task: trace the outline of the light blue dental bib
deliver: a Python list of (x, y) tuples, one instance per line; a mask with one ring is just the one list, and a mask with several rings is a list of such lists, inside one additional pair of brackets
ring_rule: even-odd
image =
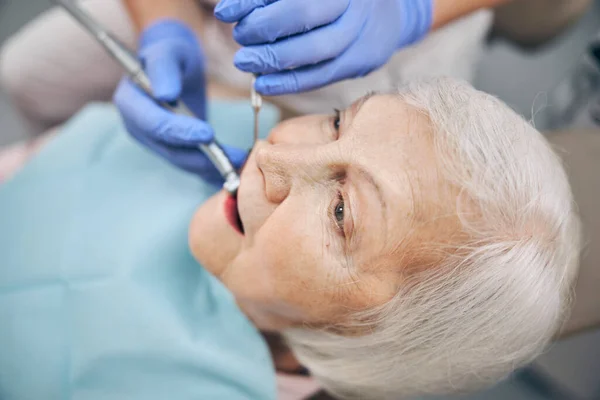
[[(74, 399), (97, 400), (210, 399), (275, 399), (275, 376), (267, 347), (259, 333), (238, 309), (231, 294), (192, 258), (187, 243), (188, 227), (195, 209), (217, 190), (195, 177), (176, 169), (138, 145), (126, 134), (116, 111), (109, 105), (91, 105), (68, 123), (61, 133), (13, 179), (0, 187), (0, 400), (35, 400)], [(213, 102), (209, 107), (209, 120), (222, 142), (248, 148), (251, 140), (252, 114), (248, 103)], [(263, 137), (279, 118), (276, 110), (268, 106), (261, 113), (261, 132)]]

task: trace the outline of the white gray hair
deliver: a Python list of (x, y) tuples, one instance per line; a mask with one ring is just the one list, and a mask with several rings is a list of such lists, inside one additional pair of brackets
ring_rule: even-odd
[(285, 335), (296, 356), (330, 392), (344, 398), (393, 399), (406, 396), (447, 393), (480, 388), (503, 378), (516, 368), (530, 362), (543, 351), (562, 325), (569, 307), (572, 284), (577, 272), (580, 248), (580, 225), (568, 180), (560, 160), (542, 135), (501, 101), (462, 82), (447, 77), (409, 84), (398, 93), (403, 101), (428, 116), (433, 128), (433, 141), (440, 167), (449, 183), (459, 190), (456, 210), (468, 239), (456, 252), (449, 252), (441, 264), (415, 274), (386, 305), (356, 315), (356, 324), (369, 324), (370, 333), (363, 335), (344, 335), (330, 330), (294, 329), (287, 331)]

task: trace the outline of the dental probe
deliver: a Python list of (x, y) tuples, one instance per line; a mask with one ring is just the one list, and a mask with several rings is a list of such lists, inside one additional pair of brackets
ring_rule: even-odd
[[(133, 82), (148, 95), (153, 98), (150, 80), (144, 71), (142, 65), (132, 51), (120, 41), (109, 33), (96, 21), (89, 15), (69, 0), (52, 0), (63, 8), (87, 31), (95, 38), (116, 61), (122, 65)], [(225, 181), (223, 187), (230, 195), (236, 196), (240, 183), (240, 177), (218, 142), (214, 141), (208, 144), (199, 144), (200, 149), (217, 169)], [(156, 102), (162, 107), (176, 114), (198, 118), (179, 100), (175, 106), (164, 102)], [(255, 121), (255, 137), (257, 131)]]
[(259, 131), (259, 121), (258, 117), (262, 106), (262, 98), (260, 94), (258, 94), (255, 88), (256, 79), (256, 75), (254, 75), (252, 80), (251, 87), (251, 105), (253, 109), (254, 113), (254, 131), (253, 146), (255, 145), (258, 139)]

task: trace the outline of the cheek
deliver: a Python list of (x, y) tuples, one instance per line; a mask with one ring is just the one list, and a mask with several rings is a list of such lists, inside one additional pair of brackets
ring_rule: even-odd
[(228, 261), (232, 259), (239, 251), (241, 244), (240, 236), (231, 228), (225, 218), (223, 207), (226, 195), (223, 193), (219, 193), (211, 198), (198, 209), (193, 217), (189, 227), (188, 236), (189, 247), (194, 257), (202, 266), (214, 275), (219, 276), (223, 271)]
[(348, 291), (352, 278), (346, 269), (340, 265), (333, 252), (326, 244), (332, 241), (323, 230), (322, 221), (306, 218), (298, 221), (288, 222), (270, 220), (261, 230), (254, 245), (245, 256), (240, 266), (245, 265), (244, 269), (240, 268), (234, 282), (230, 281), (227, 286), (239, 288), (233, 291), (239, 295), (243, 289), (246, 299), (272, 304), (283, 305), (294, 310), (308, 322), (317, 323), (334, 322), (344, 314), (346, 310)]
[(318, 280), (314, 279), (319, 269), (317, 259), (314, 255), (314, 249), (318, 248), (320, 244), (315, 235), (308, 237), (301, 233), (302, 229), (295, 223), (283, 224), (271, 218), (259, 229), (250, 248), (244, 249), (236, 259), (230, 274), (226, 278), (226, 284), (238, 295), (268, 302), (282, 300), (288, 300), (298, 293), (310, 289)]
[[(326, 276), (323, 276), (323, 264), (327, 258), (323, 251), (323, 242), (320, 221), (313, 219), (308, 219), (306, 214), (295, 218), (286, 218), (291, 214), (285, 210), (277, 210), (256, 233), (251, 245), (243, 250), (235, 261), (235, 265), (228, 277), (227, 285), (231, 288), (245, 285), (244, 291), (247, 296), (268, 301), (283, 301), (297, 303), (301, 293), (312, 290), (317, 290), (319, 285), (325, 283)], [(242, 292), (236, 292), (239, 296)]]

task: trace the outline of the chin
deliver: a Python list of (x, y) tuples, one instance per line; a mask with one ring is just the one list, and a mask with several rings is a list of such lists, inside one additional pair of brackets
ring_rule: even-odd
[(205, 246), (203, 244), (206, 234), (206, 227), (203, 220), (203, 216), (206, 213), (204, 209), (206, 202), (196, 210), (191, 220), (188, 232), (188, 243), (192, 254), (199, 263), (204, 264), (203, 256), (206, 252)]
[(241, 237), (228, 222), (224, 210), (224, 204), (228, 194), (224, 192), (219, 192), (204, 203), (196, 210), (189, 227), (188, 237), (188, 241), (191, 252), (195, 259), (207, 270), (217, 276), (221, 274), (226, 267), (235, 257), (239, 252), (241, 245)]

